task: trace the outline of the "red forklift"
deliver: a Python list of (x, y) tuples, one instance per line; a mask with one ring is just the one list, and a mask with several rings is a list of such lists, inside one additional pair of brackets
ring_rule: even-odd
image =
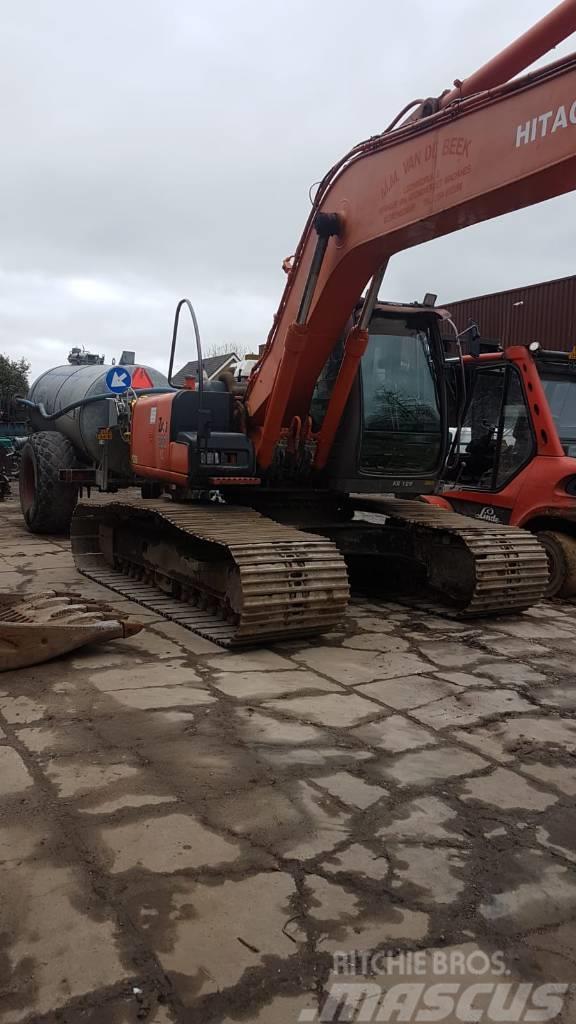
[(471, 343), (478, 353), (447, 358), (447, 375), (452, 396), (452, 442), (438, 493), (425, 499), (434, 504), (489, 521), (523, 527), (537, 535), (547, 553), (550, 572), (548, 596), (563, 598), (576, 596), (576, 345), (572, 352), (544, 351), (538, 342), (495, 351), (484, 351), (478, 337)]

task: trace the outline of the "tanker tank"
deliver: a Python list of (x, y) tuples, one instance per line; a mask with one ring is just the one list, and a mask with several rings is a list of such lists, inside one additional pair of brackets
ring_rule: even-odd
[[(55, 367), (41, 374), (31, 386), (28, 399), (38, 405), (43, 405), (46, 412), (50, 415), (69, 405), (100, 394), (107, 394), (106, 376), (111, 367), (104, 365), (73, 365), (67, 364)], [(109, 424), (110, 405), (105, 399), (74, 409), (55, 420), (46, 422), (40, 414), (32, 408), (28, 409), (29, 418), (35, 431), (55, 430), (67, 437), (74, 446), (81, 460), (87, 463), (99, 462), (102, 456), (102, 446), (98, 439), (98, 431)], [(113, 437), (108, 446), (110, 467), (118, 473), (130, 472), (127, 444), (122, 437), (118, 427), (112, 426)], [(168, 379), (154, 368), (140, 364), (118, 367), (129, 371), (137, 388), (148, 385), (147, 381), (151, 382), (151, 387), (169, 389)], [(142, 386), (137, 378), (143, 379)]]

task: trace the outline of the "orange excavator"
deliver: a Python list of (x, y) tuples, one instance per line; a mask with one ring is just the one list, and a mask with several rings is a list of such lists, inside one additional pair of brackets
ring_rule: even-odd
[[(29, 409), (36, 429), (23, 456), (22, 506), (30, 530), (55, 526), (40, 503), (40, 494), (61, 494), (53, 506), (70, 518), (73, 552), (80, 572), (226, 646), (314, 634), (338, 622), (349, 598), (349, 580), (378, 575), (381, 560), (412, 599), (463, 617), (518, 611), (540, 599), (547, 582), (547, 562), (540, 544), (526, 531), (472, 519), (409, 498), (433, 492), (444, 462), (449, 434), (440, 322), (444, 314), (430, 303), (402, 306), (377, 301), (390, 256), (417, 244), (572, 190), (576, 179), (576, 54), (515, 80), (509, 80), (576, 29), (576, 0), (567, 0), (486, 66), (438, 98), (414, 101), (384, 132), (354, 147), (323, 177), (295, 254), (285, 265), (288, 280), (267, 341), (245, 389), (230, 380), (203, 381), (200, 337), (192, 305), (182, 299), (176, 313), (167, 387), (141, 388), (114, 402), (114, 417), (101, 413), (102, 462), (94, 466), (81, 451), (48, 444), (50, 430), (66, 435), (82, 404), (61, 405), (56, 396)], [(180, 312), (187, 306), (193, 318), (200, 368), (198, 386), (176, 390), (171, 384)], [(110, 491), (137, 484), (142, 493), (75, 502), (76, 488), (88, 482)]]

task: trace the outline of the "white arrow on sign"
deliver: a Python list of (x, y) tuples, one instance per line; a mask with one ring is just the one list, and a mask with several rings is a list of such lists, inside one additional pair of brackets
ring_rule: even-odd
[(110, 386), (113, 388), (123, 387), (126, 386), (128, 381), (127, 374), (122, 372), (122, 373), (115, 371), (112, 376)]

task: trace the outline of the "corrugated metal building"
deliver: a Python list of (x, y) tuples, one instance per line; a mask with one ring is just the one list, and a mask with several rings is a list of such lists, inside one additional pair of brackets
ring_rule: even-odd
[(453, 302), (438, 302), (440, 306), (448, 309), (459, 332), (474, 322), (477, 324), (482, 338), (503, 342), (504, 346), (539, 341), (544, 349), (571, 351), (576, 343), (576, 275), (506, 291), (484, 295)]

